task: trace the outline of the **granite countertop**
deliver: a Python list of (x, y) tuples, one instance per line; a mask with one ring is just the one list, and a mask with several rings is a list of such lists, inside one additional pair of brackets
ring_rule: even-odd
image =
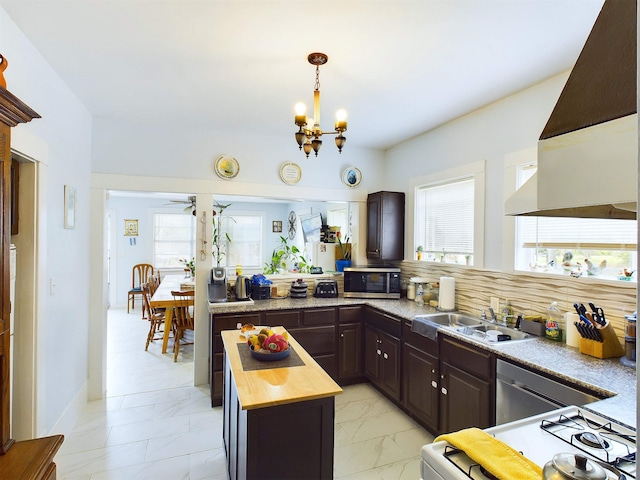
[[(440, 328), (439, 333), (452, 336), (473, 344), (480, 348), (492, 351), (500, 358), (517, 362), (534, 370), (555, 376), (587, 389), (600, 396), (608, 398), (588, 405), (587, 409), (623, 423), (632, 428), (636, 429), (636, 369), (622, 364), (618, 358), (608, 359), (600, 359), (581, 354), (578, 349), (546, 340), (542, 337), (520, 342), (501, 342), (489, 345), (474, 341), (467, 336)], [(411, 320), (417, 315), (431, 313), (436, 310), (428, 306), (419, 307), (412, 301), (405, 299), (391, 300), (329, 298), (317, 298), (310, 296), (305, 299), (285, 299), (259, 300), (250, 305), (230, 305), (223, 307), (210, 305), (209, 312), (214, 313), (237, 313), (267, 310), (279, 310), (354, 305), (369, 305), (399, 317)]]

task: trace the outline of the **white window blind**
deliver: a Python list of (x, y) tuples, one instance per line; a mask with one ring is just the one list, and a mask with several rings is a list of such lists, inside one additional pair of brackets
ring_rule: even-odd
[[(516, 217), (516, 270), (540, 270), (565, 274), (583, 272), (586, 259), (590, 259), (593, 264), (599, 265), (601, 261), (606, 260), (607, 268), (598, 273), (603, 277), (616, 278), (620, 270), (627, 268), (634, 270), (637, 245), (637, 221), (631, 220), (546, 217)], [(537, 164), (519, 166), (517, 172), (517, 186), (519, 187), (535, 173)], [(565, 257), (569, 253), (573, 254), (568, 262)]]
[[(222, 227), (223, 234), (222, 238), (226, 245), (225, 249), (226, 253), (222, 260), (222, 265), (229, 267), (240, 265), (244, 267), (260, 267), (262, 264), (262, 227), (263, 223), (261, 215), (236, 213), (223, 216)], [(224, 233), (225, 231), (231, 239), (231, 243), (227, 243)]]
[(154, 261), (155, 268), (170, 267), (182, 267), (181, 259), (189, 260), (195, 256), (195, 217), (191, 215), (171, 213), (155, 213), (153, 217), (154, 247), (153, 249)]
[(460, 180), (433, 186), (426, 186), (417, 190), (416, 197), (417, 215), (416, 242), (423, 247), (425, 252), (439, 254), (445, 253), (452, 254), (472, 255), (474, 243), (474, 178)]

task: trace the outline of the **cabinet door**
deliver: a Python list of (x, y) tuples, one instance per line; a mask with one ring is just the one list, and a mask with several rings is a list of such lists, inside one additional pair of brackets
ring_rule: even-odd
[(340, 325), (339, 330), (338, 346), (339, 380), (344, 380), (353, 377), (357, 377), (362, 375), (362, 325), (358, 323), (356, 324), (348, 324)]
[(470, 427), (486, 428), (491, 426), (492, 415), (491, 414), (492, 399), (491, 383), (477, 378), (443, 361), (440, 366), (441, 380), (440, 385), (441, 389), (440, 406), (440, 433), (446, 433)]
[(380, 375), (380, 359), (382, 352), (380, 342), (381, 342), (378, 330), (373, 328), (368, 325), (365, 325), (365, 373), (368, 378), (375, 383), (378, 383)]
[(380, 385), (390, 396), (396, 400), (400, 400), (401, 380), (401, 368), (400, 343), (399, 339), (383, 332), (380, 333), (382, 349), (380, 373)]
[(381, 215), (382, 201), (381, 194), (369, 194), (367, 202), (367, 225), (366, 229), (367, 233), (366, 242), (366, 256), (370, 259), (380, 259), (381, 229)]
[(403, 346), (403, 403), (410, 413), (433, 432), (437, 432), (438, 426), (438, 399), (439, 395), (438, 374), (438, 358), (427, 353), (406, 342)]

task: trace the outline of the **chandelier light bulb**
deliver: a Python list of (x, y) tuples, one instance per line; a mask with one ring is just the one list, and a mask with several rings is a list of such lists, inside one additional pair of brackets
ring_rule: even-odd
[(339, 121), (345, 121), (347, 116), (347, 112), (343, 109), (341, 109), (336, 112), (336, 120)]
[(304, 103), (300, 102), (295, 105), (295, 112), (297, 116), (300, 116), (305, 115), (306, 111), (306, 106)]

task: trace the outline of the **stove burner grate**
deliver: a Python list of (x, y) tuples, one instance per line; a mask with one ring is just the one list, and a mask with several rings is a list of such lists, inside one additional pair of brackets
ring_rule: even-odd
[[(611, 422), (599, 423), (584, 416), (582, 411), (578, 410), (576, 414), (570, 417), (562, 414), (555, 420), (541, 420), (540, 428), (567, 443), (605, 463), (613, 466), (628, 474), (626, 469), (631, 468), (634, 472), (635, 479), (635, 468), (636, 436), (619, 432), (614, 429)], [(573, 430), (578, 433), (568, 434), (563, 430)]]
[[(471, 460), (463, 450), (453, 446), (447, 445), (443, 454), (445, 458), (467, 477), (471, 479), (476, 479), (499, 480), (498, 478), (489, 472), (481, 465)], [(456, 455), (464, 456), (472, 462), (467, 468), (463, 468), (456, 459)], [(523, 456), (523, 452), (519, 453)]]

